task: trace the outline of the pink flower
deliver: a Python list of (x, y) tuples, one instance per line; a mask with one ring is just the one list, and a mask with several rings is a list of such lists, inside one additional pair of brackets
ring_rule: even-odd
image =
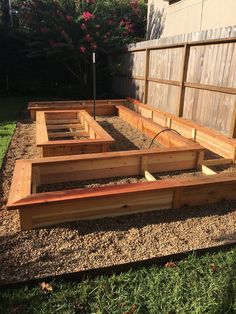
[(87, 29), (86, 25), (83, 23), (81, 25), (81, 29), (83, 30)]
[(86, 0), (87, 3), (95, 3), (97, 1), (95, 0)]
[(80, 50), (81, 53), (85, 53), (86, 49), (84, 46), (81, 46), (79, 50)]
[(95, 50), (97, 49), (97, 44), (96, 43), (92, 43), (91, 46), (92, 49)]
[(40, 30), (41, 33), (48, 33), (49, 31), (49, 29), (45, 26), (46, 27), (41, 27)]
[(86, 21), (87, 21), (94, 17), (94, 15), (87, 11), (86, 11), (82, 14), (82, 18)]
[(92, 38), (90, 34), (87, 34), (84, 39), (88, 42), (91, 42), (92, 40)]
[(125, 30), (126, 29), (128, 33), (132, 33), (134, 31), (133, 28), (133, 24), (128, 22), (127, 22), (125, 26)]
[(112, 19), (110, 19), (106, 22), (108, 22), (108, 25), (110, 25), (114, 24), (114, 20)]
[(122, 19), (120, 22), (120, 26), (122, 26), (126, 24), (126, 20)]
[(73, 21), (73, 17), (68, 15), (67, 14), (66, 19), (68, 22), (72, 22)]

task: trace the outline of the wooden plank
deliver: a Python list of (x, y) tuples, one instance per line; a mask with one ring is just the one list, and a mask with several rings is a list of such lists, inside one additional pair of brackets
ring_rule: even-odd
[[(193, 206), (198, 205), (215, 203), (224, 199), (231, 200), (236, 200), (236, 178), (231, 176), (220, 175), (179, 179), (172, 179), (160, 181), (110, 186), (95, 188), (50, 192), (31, 195), (26, 197), (14, 204), (10, 204), (10, 208), (20, 208), (22, 225), (21, 226), (22, 230), (27, 230), (36, 227), (55, 224), (62, 222), (80, 219), (92, 219), (110, 216), (126, 215), (131, 213), (144, 212), (152, 210), (178, 208), (184, 205)], [(24, 217), (28, 221), (24, 225)], [(26, 212), (26, 217), (23, 216)]]
[(9, 195), (8, 200), (8, 202), (7, 207), (11, 204), (13, 204), (19, 200), (31, 194), (32, 169), (31, 162), (26, 160), (17, 160), (15, 166), (12, 181)]
[(166, 147), (168, 147), (188, 145), (188, 146), (195, 145), (194, 142), (191, 141), (172, 131), (168, 130), (168, 132), (164, 132), (166, 128), (159, 125), (153, 122), (148, 119), (143, 117), (129, 109), (123, 106), (117, 106), (117, 107), (119, 114), (120, 117), (132, 125), (137, 128), (148, 136), (152, 138), (158, 134), (159, 132), (159, 137), (155, 140), (162, 145)]
[(220, 158), (218, 159), (212, 159), (204, 160), (203, 162), (205, 166), (212, 166), (225, 165), (229, 165), (233, 163), (233, 160), (228, 158), (229, 159), (224, 158)]
[(31, 187), (31, 192), (34, 193), (32, 194), (37, 193), (37, 187), (40, 186), (40, 170), (39, 166), (34, 166), (36, 167), (32, 167)]
[(202, 165), (202, 172), (206, 175), (214, 175), (218, 173), (214, 171), (205, 165)]
[[(108, 178), (117, 176), (138, 175), (143, 174), (143, 170), (148, 170), (154, 173), (157, 172), (196, 168), (197, 153), (203, 148), (185, 147), (172, 150), (164, 149), (161, 151), (157, 150), (147, 151), (149, 150), (124, 152), (113, 152), (90, 155), (83, 155), (37, 159), (27, 161), (34, 169), (39, 168), (40, 170), (38, 176), (39, 178), (37, 182), (32, 182), (36, 189), (39, 184), (46, 184), (57, 183), (66, 181), (77, 181), (91, 179)], [(12, 186), (12, 195), (18, 197), (14, 187), (21, 183), (19, 172), (16, 165), (16, 177), (13, 177)], [(15, 199), (9, 199), (9, 203), (13, 203)], [(29, 180), (29, 189), (31, 186), (31, 180)], [(28, 194), (29, 190), (28, 189), (26, 194), (22, 194), (24, 196)], [(142, 166), (141, 165), (141, 159), (143, 159)], [(24, 173), (27, 175), (27, 171)]]
[[(36, 112), (39, 111), (45, 111), (45, 110), (49, 111), (61, 109), (66, 110), (76, 109), (79, 110), (84, 109), (91, 114), (93, 113), (93, 101), (91, 100), (82, 100), (80, 101), (57, 101), (33, 102), (29, 102), (28, 107), (32, 120), (36, 120)], [(114, 99), (112, 100), (97, 100), (96, 102), (96, 106), (97, 110), (96, 111), (97, 115), (115, 115), (116, 113), (115, 105), (118, 104), (124, 104), (125, 99)]]
[(178, 101), (178, 116), (181, 117), (183, 116), (184, 108), (185, 90), (185, 82), (187, 78), (188, 68), (189, 59), (190, 51), (190, 47), (187, 43), (184, 47), (183, 59), (182, 66), (182, 70), (180, 80), (180, 89)]
[(73, 137), (88, 137), (89, 139), (89, 133), (85, 131), (81, 131), (77, 132), (54, 132), (48, 133), (49, 140), (54, 139), (52, 138), (56, 138)]
[(192, 136), (193, 129), (196, 129), (195, 140), (203, 146), (208, 149), (216, 153), (225, 158), (235, 159), (235, 153), (236, 141), (218, 132), (208, 128), (186, 119), (180, 117), (176, 117), (175, 115), (159, 110), (149, 105), (143, 104), (128, 97), (128, 101), (134, 103), (136, 107), (140, 107), (149, 109), (153, 111), (153, 118), (158, 119), (159, 123), (162, 123), (162, 125), (165, 125), (166, 118), (168, 117), (172, 119), (172, 128), (176, 129), (179, 132), (184, 136), (188, 138)]
[(230, 129), (230, 133), (229, 135), (233, 138), (235, 138), (236, 136), (236, 100), (235, 98), (235, 102), (233, 110), (231, 122)]
[(148, 77), (147, 80), (151, 82), (155, 82), (157, 83), (171, 85), (176, 86), (180, 86), (180, 81), (172, 80), (163, 79), (159, 78)]
[(184, 87), (199, 89), (204, 90), (212, 91), (216, 92), (229, 94), (236, 95), (236, 88), (225, 87), (221, 86), (210, 85), (197, 83), (187, 82), (185, 82), (184, 85)]
[(65, 144), (67, 145), (58, 145), (44, 146), (43, 149), (43, 156), (41, 157), (61, 156), (71, 155), (82, 154), (89, 154), (98, 153), (103, 151), (103, 146), (101, 142), (99, 143), (94, 143), (90, 144), (82, 143), (82, 140), (74, 140), (78, 142), (73, 145), (68, 145), (68, 143)]
[(145, 78), (144, 95), (144, 103), (147, 103), (148, 95), (148, 82), (149, 70), (150, 54), (150, 50), (146, 50), (145, 59)]
[(152, 182), (153, 181), (157, 181), (157, 180), (150, 172), (146, 171), (144, 171), (144, 176), (146, 180)]
[(52, 203), (47, 205), (47, 212), (44, 207), (40, 205), (35, 205), (31, 212), (31, 219), (33, 227), (34, 228), (70, 221), (88, 219), (95, 219), (105, 217), (110, 217), (124, 215), (141, 212), (147, 212), (151, 210), (166, 209), (171, 208), (173, 195), (173, 191), (167, 191), (155, 192), (151, 191), (145, 194), (129, 195), (129, 198), (125, 198), (119, 195), (108, 196), (104, 199), (90, 200), (89, 203), (87, 199), (77, 202), (72, 200), (63, 205), (68, 209), (65, 211), (62, 204), (54, 204)]
[[(37, 138), (37, 146), (42, 148), (42, 152), (41, 156), (44, 157), (90, 153), (108, 152), (110, 144), (114, 143), (114, 139), (107, 133), (97, 123), (85, 110), (56, 110), (54, 111), (43, 111), (37, 112), (36, 130)], [(71, 131), (57, 132), (52, 132), (52, 130), (59, 130), (63, 128), (63, 126), (73, 126), (73, 121), (75, 124), (83, 127), (85, 131), (79, 130), (74, 132), (73, 127), (68, 129)], [(44, 142), (42, 139), (42, 127), (46, 132), (47, 138), (44, 137)], [(61, 117), (66, 117), (69, 119), (61, 119)], [(49, 122), (49, 127), (47, 130), (47, 125)], [(81, 123), (78, 124), (79, 120)]]
[(82, 124), (78, 123), (64, 124), (55, 124), (51, 125), (47, 123), (47, 130), (52, 130), (63, 129), (70, 128), (75, 129), (82, 130), (84, 129)]
[(111, 141), (115, 141), (114, 140), (99, 124), (84, 110), (79, 112), (80, 116), (82, 116), (88, 124), (90, 128), (92, 128), (95, 134), (96, 134), (96, 138), (104, 138)]
[(173, 48), (184, 47), (186, 43), (187, 44), (191, 46), (213, 45), (220, 44), (218, 45), (222, 44), (236, 42), (236, 37), (226, 37), (228, 38), (212, 39), (197, 41), (192, 41), (187, 42), (170, 44), (158, 45), (142, 48), (143, 47), (137, 48), (130, 48), (126, 51), (124, 53), (126, 54), (132, 52), (134, 52), (143, 51), (147, 49), (152, 50), (169, 49)]
[(36, 139), (37, 145), (48, 141), (48, 136), (47, 132), (45, 116), (43, 112), (37, 112), (36, 117), (37, 121), (36, 122)]
[(47, 125), (49, 126), (56, 125), (60, 126), (64, 124), (78, 124), (79, 122), (79, 120), (77, 119), (67, 119), (53, 120), (47, 119)]

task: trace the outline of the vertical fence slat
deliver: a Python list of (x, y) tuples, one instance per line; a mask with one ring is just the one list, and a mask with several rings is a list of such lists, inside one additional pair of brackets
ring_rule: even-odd
[(184, 106), (185, 92), (185, 88), (184, 84), (186, 81), (187, 77), (189, 60), (190, 51), (190, 47), (187, 43), (184, 47), (183, 59), (181, 75), (180, 80), (180, 89), (178, 103), (178, 116), (181, 117), (183, 116)]
[(145, 60), (145, 74), (144, 91), (144, 101), (145, 105), (147, 103), (148, 95), (148, 80), (149, 72), (150, 56), (150, 50), (146, 49)]

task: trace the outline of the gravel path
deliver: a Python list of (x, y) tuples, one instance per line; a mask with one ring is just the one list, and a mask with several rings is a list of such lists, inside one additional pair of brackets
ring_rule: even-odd
[[(91, 221), (74, 222), (46, 228), (24, 232), (19, 231), (18, 211), (7, 211), (5, 207), (14, 165), (16, 159), (37, 157), (38, 153), (35, 143), (35, 124), (23, 119), (18, 124), (3, 167), (0, 178), (2, 188), (0, 195), (2, 206), (0, 213), (0, 282), (7, 282), (63, 273), (127, 262), (174, 253), (182, 251), (227, 243), (236, 240), (236, 202), (223, 202), (219, 204), (192, 208), (183, 208), (179, 210), (160, 211), (114, 218), (109, 218)], [(117, 118), (98, 118), (101, 125), (116, 129), (117, 134), (124, 132)], [(191, 171), (183, 173), (177, 172), (166, 174), (154, 174), (160, 177), (181, 176), (188, 176)], [(219, 170), (226, 172), (230, 171), (236, 172), (234, 167)], [(138, 136), (129, 149), (134, 145), (139, 149)], [(128, 141), (132, 142), (131, 134), (130, 132)], [(135, 180), (138, 178), (130, 178), (126, 180)], [(143, 144), (143, 138), (139, 142)]]

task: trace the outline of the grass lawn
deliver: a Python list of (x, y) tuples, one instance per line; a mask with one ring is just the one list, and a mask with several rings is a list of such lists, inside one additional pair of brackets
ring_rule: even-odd
[(185, 260), (171, 266), (174, 267), (155, 267), (155, 266), (108, 277), (98, 277), (95, 279), (87, 279), (80, 283), (55, 283), (49, 283), (53, 290), (49, 292), (44, 292), (40, 286), (5, 291), (0, 293), (0, 313), (105, 313), (109, 314), (122, 313), (130, 314), (141, 313), (218, 313), (236, 313), (236, 248), (225, 252), (221, 252), (216, 254), (199, 257), (192, 255)]
[(12, 136), (14, 132), (16, 126), (16, 122), (19, 115), (19, 113), (23, 107), (27, 105), (27, 100), (29, 100), (25, 97), (1, 97), (0, 100), (0, 169), (9, 144)]

